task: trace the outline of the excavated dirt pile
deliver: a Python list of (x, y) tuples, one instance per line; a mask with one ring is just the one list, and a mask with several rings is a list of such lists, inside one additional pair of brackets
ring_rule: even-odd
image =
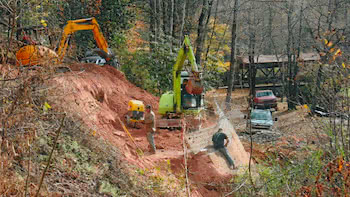
[[(149, 104), (153, 107), (153, 111), (156, 113), (158, 109), (158, 104), (159, 98), (134, 85), (127, 80), (123, 73), (110, 66), (101, 67), (94, 64), (75, 64), (70, 66), (72, 72), (68, 72), (56, 78), (55, 79), (60, 96), (63, 96), (63, 103), (60, 104), (68, 111), (71, 112), (81, 118), (91, 131), (92, 135), (100, 136), (114, 144), (122, 150), (127, 160), (129, 159), (134, 163), (142, 167), (142, 163), (137, 162), (136, 147), (123, 129), (117, 118), (119, 116), (124, 122), (124, 116), (127, 111), (127, 107), (129, 100), (134, 99), (143, 101), (145, 105)], [(182, 150), (181, 135), (177, 132), (162, 132), (154, 137), (159, 150), (166, 148), (168, 150)], [(140, 129), (132, 128), (128, 128), (131, 134), (140, 148), (147, 153), (148, 149), (148, 143), (146, 139), (142, 124), (139, 124)]]
[[(157, 169), (159, 165), (169, 162), (176, 178), (183, 177), (177, 173), (183, 173), (184, 171), (182, 132), (177, 130), (176, 131), (162, 130), (155, 135), (155, 141), (157, 149), (157, 154), (149, 154), (149, 147), (144, 129), (142, 124), (139, 125), (140, 129), (132, 128), (128, 128), (136, 143), (143, 150), (144, 155), (140, 156), (137, 152), (137, 148), (130, 138), (124, 131), (117, 118), (118, 116), (125, 122), (123, 117), (127, 111), (127, 107), (129, 100), (134, 99), (140, 100), (147, 104), (152, 105), (155, 113), (158, 111), (158, 106), (159, 98), (134, 85), (127, 80), (123, 73), (110, 66), (105, 66), (101, 67), (94, 64), (75, 64), (70, 66), (71, 72), (64, 73), (53, 80), (57, 86), (58, 91), (63, 100), (61, 104), (57, 102), (53, 105), (60, 105), (67, 111), (74, 114), (81, 119), (90, 129), (91, 134), (109, 141), (120, 149), (127, 162), (137, 168), (150, 169)], [(223, 174), (215, 168), (217, 168), (208, 155), (200, 153), (201, 154), (191, 155), (188, 159), (188, 164), (190, 171), (191, 186), (194, 187), (192, 191), (193, 196), (217, 196), (227, 190), (227, 188), (221, 188), (221, 183), (228, 182), (233, 175), (227, 174)], [(167, 177), (167, 172), (160, 172)], [(180, 190), (184, 189), (179, 184)]]

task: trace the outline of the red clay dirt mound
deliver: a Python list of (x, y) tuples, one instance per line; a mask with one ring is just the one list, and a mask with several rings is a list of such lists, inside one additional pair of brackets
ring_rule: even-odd
[[(220, 196), (220, 194), (229, 192), (229, 188), (224, 188), (233, 176), (232, 174), (228, 174), (224, 175), (220, 172), (219, 172), (209, 156), (206, 152), (200, 152), (196, 154), (190, 154), (187, 163), (189, 175), (189, 178), (193, 187), (199, 194), (198, 196), (213, 197)], [(180, 174), (184, 172), (184, 160), (182, 156), (181, 158), (177, 159), (171, 160), (171, 170), (176, 174)]]
[[(148, 150), (148, 144), (144, 129), (132, 129), (128, 127), (137, 144), (146, 154), (141, 157), (137, 157), (136, 148), (128, 136), (123, 130), (116, 116), (118, 116), (122, 118), (127, 111), (127, 104), (130, 99), (136, 99), (152, 105), (155, 113), (158, 111), (158, 106), (159, 98), (154, 96), (129, 82), (121, 72), (110, 66), (101, 67), (94, 64), (75, 64), (70, 67), (73, 72), (68, 72), (58, 77), (54, 80), (58, 87), (60, 94), (63, 95), (63, 103), (59, 104), (66, 110), (75, 114), (82, 119), (85, 124), (91, 129), (91, 133), (106, 139), (119, 148), (129, 164), (137, 166), (141, 168), (152, 168), (167, 160), (171, 160), (172, 170), (176, 173), (184, 172), (183, 167), (182, 135), (181, 131), (172, 131), (164, 130), (155, 135), (155, 141), (157, 148), (157, 154), (149, 155)], [(200, 153), (192, 156), (188, 159), (188, 164), (190, 171), (190, 180), (193, 187), (192, 192), (192, 196), (218, 196), (227, 189), (219, 185), (230, 180), (231, 176), (221, 175), (208, 155), (204, 153)], [(217, 186), (212, 186), (214, 182)]]
[[(85, 124), (91, 129), (91, 133), (100, 136), (114, 144), (122, 151), (128, 161), (144, 168), (146, 164), (139, 161), (136, 152), (136, 148), (122, 128), (117, 118), (118, 115), (122, 120), (127, 111), (127, 107), (129, 100), (134, 99), (140, 100), (147, 104), (152, 105), (154, 113), (158, 112), (158, 106), (159, 98), (134, 85), (127, 80), (123, 73), (112, 67), (107, 65), (102, 67), (94, 64), (74, 64), (69, 66), (72, 72), (68, 72), (59, 77), (55, 78), (55, 82), (60, 90), (60, 94), (64, 97), (64, 101), (61, 105), (68, 111), (72, 112), (82, 119)], [(158, 149), (169, 151), (178, 151), (182, 150), (182, 146), (181, 135), (177, 132), (164, 132), (156, 135), (155, 139)], [(128, 128), (131, 134), (134, 138), (138, 146), (144, 151), (148, 152), (148, 143), (143, 129), (136, 129)], [(148, 161), (147, 166), (152, 165), (152, 161)], [(161, 158), (155, 157), (156, 160)]]

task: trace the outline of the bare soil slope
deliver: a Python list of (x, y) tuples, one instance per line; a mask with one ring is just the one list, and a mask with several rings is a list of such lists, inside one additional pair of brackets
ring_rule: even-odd
[[(128, 128), (136, 143), (144, 152), (144, 155), (139, 156), (136, 151), (136, 147), (127, 134), (123, 130), (117, 118), (118, 115), (122, 120), (127, 110), (127, 104), (130, 99), (136, 99), (153, 106), (153, 111), (157, 113), (159, 98), (130, 83), (121, 72), (109, 66), (100, 67), (94, 64), (75, 64), (70, 66), (72, 71), (64, 74), (54, 79), (60, 94), (64, 95), (64, 101), (55, 104), (64, 107), (66, 111), (73, 113), (80, 118), (91, 130), (91, 134), (109, 141), (120, 149), (127, 162), (136, 169), (143, 169), (141, 174), (149, 176), (160, 176), (165, 184), (171, 185), (175, 182), (177, 185), (174, 189), (170, 189), (168, 193), (180, 196), (185, 195), (182, 180), (184, 169), (182, 135), (182, 131), (174, 131), (162, 130), (155, 136), (155, 140), (157, 148), (157, 154), (153, 155), (149, 154), (149, 150), (145, 132), (143, 128), (140, 129)], [(228, 181), (232, 175), (220, 172), (208, 155), (194, 155), (189, 158), (190, 176), (192, 187), (192, 194), (195, 196), (219, 196), (221, 192), (209, 185), (213, 182), (220, 183)], [(181, 169), (173, 173), (169, 174), (169, 169), (163, 169), (162, 166), (171, 164), (171, 169)], [(197, 184), (203, 182), (207, 184)], [(202, 168), (206, 168), (205, 172)]]
[[(71, 66), (72, 72), (67, 73), (62, 76), (55, 79), (62, 94), (66, 95), (62, 104), (65, 109), (79, 116), (90, 129), (93, 135), (100, 136), (114, 144), (124, 152), (124, 156), (132, 161), (138, 166), (143, 167), (142, 162), (135, 161), (138, 159), (135, 151), (136, 147), (132, 142), (128, 135), (124, 131), (117, 118), (118, 116), (123, 120), (126, 113), (129, 100), (134, 99), (140, 100), (147, 104), (152, 105), (153, 111), (157, 112), (159, 98), (130, 83), (121, 72), (109, 66), (100, 67), (94, 64), (75, 64)], [(166, 150), (181, 150), (181, 138), (180, 134), (175, 132), (171, 133), (162, 132), (155, 137), (156, 142), (159, 149), (164, 149), (166, 145)], [(146, 135), (141, 124), (140, 129), (128, 128), (131, 134), (140, 148), (147, 152), (148, 143), (145, 137)]]

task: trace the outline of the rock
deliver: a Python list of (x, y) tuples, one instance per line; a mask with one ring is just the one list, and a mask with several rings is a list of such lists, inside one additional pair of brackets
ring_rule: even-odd
[(159, 149), (164, 149), (164, 147), (165, 146), (161, 145), (156, 144), (156, 148)]
[(114, 134), (114, 135), (122, 137), (125, 137), (125, 133), (121, 131), (117, 131), (112, 133)]

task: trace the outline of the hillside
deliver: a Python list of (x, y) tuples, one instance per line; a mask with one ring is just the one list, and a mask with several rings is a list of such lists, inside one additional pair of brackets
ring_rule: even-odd
[[(158, 154), (150, 155), (145, 132), (142, 125), (137, 125), (141, 128), (128, 128), (138, 147), (124, 131), (117, 119), (118, 115), (124, 122), (124, 115), (127, 111), (127, 104), (130, 99), (137, 99), (152, 105), (157, 112), (159, 98), (154, 96), (129, 82), (121, 72), (110, 66), (101, 67), (94, 64), (74, 64), (68, 66), (72, 72), (60, 73), (55, 73), (43, 67), (19, 70), (11, 65), (1, 66), (3, 85), (9, 93), (14, 92), (14, 95), (3, 95), (4, 100), (23, 99), (14, 105), (9, 102), (2, 106), (9, 109), (13, 106), (15, 111), (25, 111), (29, 119), (15, 112), (16, 125), (1, 125), (9, 131), (14, 131), (20, 126), (31, 128), (29, 133), (25, 135), (17, 134), (2, 138), (2, 142), (9, 145), (2, 145), (3, 151), (2, 159), (8, 160), (8, 166), (1, 169), (5, 177), (1, 182), (3, 187), (0, 191), (6, 196), (11, 190), (14, 195), (23, 195), (26, 187), (32, 196), (38, 188), (41, 176), (33, 176), (37, 173), (41, 174), (52, 150), (53, 143), (59, 144), (53, 152), (53, 156), (50, 167), (45, 176), (40, 195), (47, 196), (56, 196), (62, 194), (77, 194), (82, 193), (94, 196), (105, 195), (130, 194), (134, 196), (175, 195), (186, 196), (185, 183), (183, 137), (182, 131), (161, 130), (155, 137)], [(212, 157), (205, 154), (194, 154), (189, 152), (188, 158), (188, 166), (190, 170), (191, 190), (194, 196), (216, 196), (220, 193), (229, 189), (219, 188), (217, 192), (205, 186), (213, 181), (219, 183), (229, 181), (232, 176), (224, 167), (217, 169), (218, 165), (227, 165), (223, 159), (214, 155), (217, 161), (213, 162)], [(6, 184), (14, 174), (18, 174), (18, 182), (15, 186)], [(4, 111), (3, 121), (9, 121), (8, 111)], [(26, 95), (19, 95), (15, 92), (22, 92), (21, 86), (25, 87)], [(21, 105), (29, 99), (34, 101), (32, 105)], [(62, 125), (62, 130), (57, 141), (55, 139)], [(60, 123), (64, 114), (66, 114), (65, 122)], [(138, 152), (137, 147), (141, 148), (144, 154)], [(208, 166), (208, 170), (202, 171), (204, 166)], [(205, 185), (197, 184), (197, 182), (205, 182)], [(127, 182), (129, 186), (124, 188)], [(13, 164), (18, 167), (13, 168)], [(135, 180), (145, 180), (140, 182)]]
[[(67, 111), (81, 118), (84, 123), (89, 127), (94, 134), (96, 138), (100, 137), (108, 141), (120, 150), (124, 160), (127, 161), (131, 172), (136, 171), (147, 171), (145, 177), (159, 176), (162, 180), (163, 186), (168, 187), (170, 182), (175, 187), (164, 193), (175, 194), (179, 194), (185, 192), (181, 186), (182, 178), (184, 175), (184, 163), (183, 140), (182, 131), (177, 131), (161, 130), (155, 137), (156, 146), (159, 151), (154, 155), (149, 155), (149, 147), (143, 127), (139, 125), (142, 129), (128, 128), (138, 147), (142, 149), (144, 155), (137, 154), (137, 148), (126, 133), (123, 130), (117, 119), (117, 115), (122, 118), (127, 111), (127, 104), (130, 99), (136, 99), (152, 105), (155, 112), (157, 112), (159, 98), (154, 96), (130, 83), (121, 72), (109, 66), (100, 67), (93, 64), (76, 64), (69, 67), (74, 71), (65, 74), (54, 79), (60, 93), (64, 95), (62, 103), (55, 104), (61, 106)], [(229, 181), (232, 176), (230, 172), (219, 165), (226, 165), (226, 162), (219, 155), (216, 162), (206, 154), (190, 154), (188, 159), (191, 172), (190, 179), (194, 182), (207, 182), (209, 185), (212, 181), (217, 182)], [(211, 193), (215, 196), (218, 194), (200, 185), (194, 184), (192, 189), (194, 193), (199, 196), (206, 196)], [(232, 150), (240, 156), (235, 157), (239, 165), (242, 159), (242, 166), (247, 165), (247, 160), (243, 160), (244, 150), (239, 153), (232, 146)], [(201, 160), (209, 166), (208, 171), (202, 171)], [(213, 180), (202, 178), (208, 177), (209, 174)], [(240, 143), (236, 136), (237, 143)]]

